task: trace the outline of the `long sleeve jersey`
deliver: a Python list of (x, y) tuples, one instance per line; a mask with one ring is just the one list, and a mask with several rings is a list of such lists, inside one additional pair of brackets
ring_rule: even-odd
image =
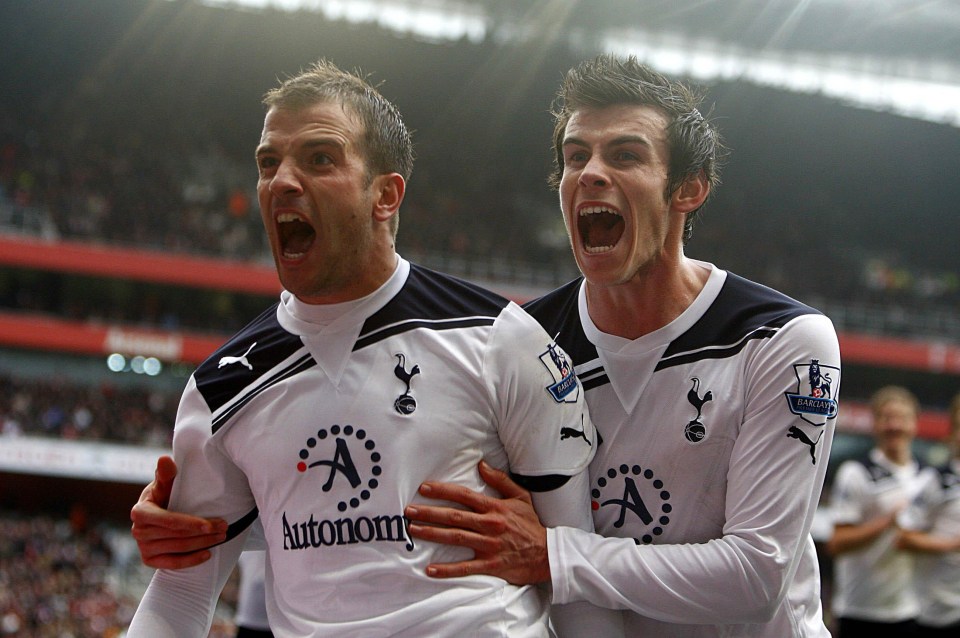
[(516, 587), (496, 578), (479, 576), (448, 580), (431, 579), (424, 574), (427, 564), (470, 558), (470, 550), (417, 541), (407, 533), (404, 506), (421, 501), (417, 487), (426, 480), (454, 482), (489, 493), (476, 468), (481, 459), (511, 472), (535, 492), (535, 505), (556, 524), (591, 528), (586, 468), (596, 449), (595, 432), (584, 406), (583, 393), (567, 357), (537, 323), (518, 306), (480, 288), (401, 261), (392, 278), (371, 295), (337, 310), (304, 304), (288, 293), (196, 369), (183, 396), (174, 433), (174, 456), (180, 469), (169, 508), (231, 522), (230, 540), (215, 548), (213, 559), (192, 569), (156, 572), (131, 626), (129, 638), (205, 637), (219, 592), (242, 550), (248, 524), (259, 517), (266, 545), (265, 585), (271, 630), (279, 638), (318, 636), (412, 636), (546, 637), (548, 602), (537, 587)]
[(833, 324), (819, 312), (768, 288), (701, 262), (711, 273), (703, 290), (686, 311), (665, 327), (632, 341), (600, 332), (591, 320), (581, 279), (525, 306), (574, 360), (601, 443), (589, 469), (596, 534), (568, 528), (549, 529), (548, 538), (554, 602), (586, 601), (623, 612), (627, 635), (668, 637), (760, 636), (774, 638), (830, 636), (823, 622), (815, 548), (809, 532), (822, 486), (833, 434), (840, 377), (839, 347)]

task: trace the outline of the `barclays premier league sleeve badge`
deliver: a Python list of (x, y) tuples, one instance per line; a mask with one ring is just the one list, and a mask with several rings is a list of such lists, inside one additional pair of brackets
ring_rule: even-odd
[(575, 403), (579, 397), (579, 385), (573, 367), (561, 349), (552, 343), (547, 346), (547, 350), (540, 355), (539, 359), (553, 378), (554, 382), (545, 388), (557, 403)]
[(795, 393), (785, 392), (790, 411), (815, 426), (824, 426), (827, 420), (835, 418), (838, 411), (838, 405), (835, 398), (839, 382), (840, 369), (838, 367), (821, 365), (818, 359), (811, 359), (809, 363), (799, 364), (794, 364), (793, 368), (797, 379), (797, 388)]

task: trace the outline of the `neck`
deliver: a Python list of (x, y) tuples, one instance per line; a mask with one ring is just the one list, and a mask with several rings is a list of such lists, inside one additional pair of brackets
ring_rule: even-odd
[(887, 448), (883, 449), (884, 455), (894, 464), (902, 466), (907, 465), (912, 459), (909, 447), (905, 448), (897, 446), (899, 447)]
[(693, 302), (706, 284), (710, 271), (686, 258), (682, 258), (679, 266), (669, 266), (638, 273), (630, 280), (624, 283), (609, 285), (596, 285), (587, 280), (586, 288), (587, 304), (591, 320), (602, 332), (633, 340), (655, 331), (669, 324), (683, 313)]

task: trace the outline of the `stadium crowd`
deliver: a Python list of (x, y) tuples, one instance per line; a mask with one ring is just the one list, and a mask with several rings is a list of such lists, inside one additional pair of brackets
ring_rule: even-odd
[[(0, 510), (0, 636), (14, 638), (121, 638), (139, 601), (137, 593), (122, 586), (126, 571), (132, 569), (146, 570), (138, 564), (132, 566), (116, 556), (108, 538), (127, 532), (103, 522), (91, 525), (81, 508), (76, 508), (67, 516), (33, 515)], [(209, 638), (226, 638), (234, 635), (229, 612), (218, 616)], [(235, 588), (225, 590), (224, 604), (235, 602)]]
[[(0, 129), (0, 225), (18, 233), (17, 220), (42, 219), (35, 226), (62, 238), (259, 262), (270, 260), (257, 214), (250, 163), (212, 142), (187, 153), (170, 144), (145, 144), (135, 136), (119, 136), (100, 146), (75, 133), (28, 130), (7, 117)], [(692, 241), (710, 251), (707, 257), (807, 301), (893, 306), (929, 313), (951, 310), (960, 300), (960, 271), (938, 270), (911, 263), (910, 255), (843, 249), (823, 244), (823, 229), (834, 222), (800, 223), (782, 215), (727, 215), (709, 208)], [(542, 201), (519, 192), (503, 192), (481, 175), (464, 176), (457, 188), (419, 184), (405, 202), (398, 241), (403, 254), (458, 274), (550, 288), (576, 275), (559, 216), (538, 225), (519, 222), (532, 216), (526, 208), (543, 208)], [(198, 304), (193, 300), (162, 304), (146, 290), (124, 305), (112, 304), (86, 281), (72, 287), (84, 287), (85, 295), (69, 295), (70, 287), (52, 285), (9, 270), (0, 277), (0, 307), (43, 311), (73, 318), (96, 318), (168, 328), (190, 328), (228, 333), (237, 328), (237, 316), (251, 314), (230, 301)], [(741, 249), (740, 237), (777, 235), (782, 228), (779, 242), (755, 241), (748, 252)], [(729, 197), (738, 207), (749, 208), (748, 196), (733, 185)], [(828, 191), (816, 194), (825, 209), (835, 206)], [(525, 189), (547, 189), (531, 175)], [(429, 167), (415, 180), (434, 181)], [(814, 247), (816, 251), (809, 259), (802, 257)], [(542, 212), (541, 219), (551, 219), (550, 212)]]
[(107, 584), (107, 574), (110, 567), (110, 551), (98, 528), (85, 528), (80, 516), (74, 520), (0, 512), (0, 636), (28, 636), (32, 638), (114, 638), (128, 624), (136, 605), (136, 600), (115, 595)]
[(165, 393), (161, 390), (119, 386), (108, 384), (84, 384), (62, 378), (39, 379), (17, 378), (0, 372), (0, 437), (25, 435), (61, 438), (68, 440), (107, 441), (169, 447), (178, 399), (178, 395)]

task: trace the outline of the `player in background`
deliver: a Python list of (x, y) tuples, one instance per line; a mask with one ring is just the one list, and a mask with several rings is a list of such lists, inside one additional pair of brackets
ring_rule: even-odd
[(897, 548), (915, 553), (917, 585), (921, 608), (917, 617), (918, 635), (927, 638), (954, 638), (960, 635), (960, 393), (952, 400), (949, 411), (950, 421), (949, 442), (952, 457), (944, 468), (925, 468), (927, 479), (919, 496), (914, 500), (900, 519), (901, 530)]
[[(206, 637), (217, 598), (256, 522), (266, 549), (265, 590), (271, 631), (279, 638), (325, 635), (360, 636), (413, 636), (547, 637), (548, 604), (538, 589), (482, 576), (441, 583), (425, 576), (429, 562), (466, 559), (470, 551), (413, 539), (402, 514), (424, 480), (436, 477), (476, 489), (484, 488), (477, 469), (481, 459), (511, 474), (532, 491), (531, 503), (555, 524), (592, 528), (585, 470), (596, 449), (596, 434), (585, 410), (582, 390), (564, 352), (515, 304), (478, 287), (411, 264), (394, 251), (399, 209), (412, 168), (412, 142), (398, 111), (366, 81), (323, 61), (266, 93), (264, 128), (256, 151), (259, 207), (284, 291), (279, 299), (196, 369), (183, 394), (174, 431), (174, 458), (179, 475), (170, 492), (170, 510), (227, 521), (214, 531), (220, 544), (206, 551), (209, 560), (184, 570), (157, 570), (126, 634), (131, 638)], [(134, 534), (141, 541), (151, 534), (134, 511)], [(563, 627), (562, 609), (552, 620)]]
[(239, 580), (236, 611), (234, 621), (236, 628), (235, 638), (274, 638), (270, 630), (266, 607), (265, 574), (265, 551), (244, 551), (238, 559)]
[[(554, 603), (584, 601), (622, 611), (628, 636), (760, 636), (776, 638), (829, 636), (822, 615), (818, 566), (810, 529), (823, 482), (833, 434), (840, 377), (839, 346), (832, 322), (818, 311), (770, 289), (684, 254), (696, 215), (718, 183), (722, 147), (715, 126), (699, 113), (699, 95), (630, 58), (602, 56), (578, 65), (566, 75), (555, 110), (555, 183), (574, 255), (583, 277), (526, 306), (573, 359), (601, 442), (590, 469), (596, 532), (551, 526), (515, 499), (500, 500), (448, 484), (426, 483), (422, 494), (463, 504), (475, 512), (467, 515), (445, 507), (410, 504), (408, 518), (442, 526), (410, 525), (413, 536), (472, 548), (473, 560), (428, 567), (436, 577), (461, 577), (481, 573), (504, 576), (514, 583), (550, 582)], [(484, 479), (503, 494), (515, 494), (517, 488), (504, 473), (487, 472)], [(503, 546), (528, 549), (507, 555)]]
[(875, 445), (864, 458), (845, 461), (838, 469), (832, 490), (833, 533), (826, 548), (834, 557), (834, 589), (832, 610), (838, 621), (838, 637), (855, 638), (859, 636), (913, 636), (920, 605), (914, 582), (914, 556), (898, 547), (898, 516), (919, 493), (924, 483), (921, 465), (912, 453), (911, 446), (916, 434), (919, 405), (913, 393), (900, 386), (887, 386), (875, 391), (870, 401)]

